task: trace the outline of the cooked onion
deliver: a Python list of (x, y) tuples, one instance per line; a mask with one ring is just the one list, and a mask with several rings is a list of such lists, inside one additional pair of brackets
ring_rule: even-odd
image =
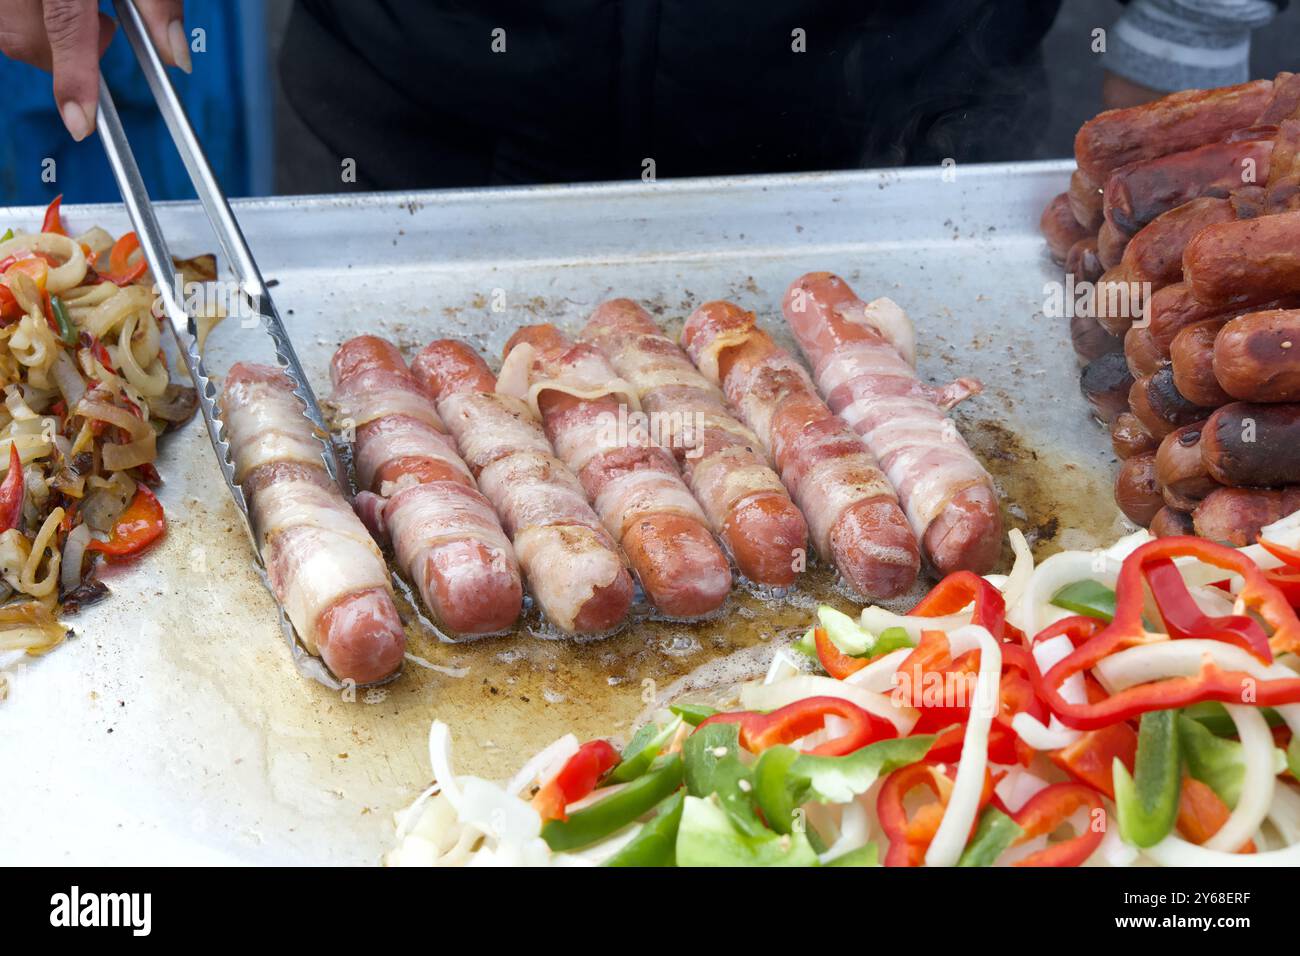
[(81, 570), (86, 547), (91, 539), (91, 528), (83, 522), (72, 529), (65, 542), (60, 575), (60, 589), (65, 593), (75, 590), (81, 584)]

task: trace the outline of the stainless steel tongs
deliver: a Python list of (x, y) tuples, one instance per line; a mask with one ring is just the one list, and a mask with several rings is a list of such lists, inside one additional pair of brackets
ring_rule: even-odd
[[(238, 282), (240, 294), (272, 339), (278, 364), (288, 377), (321, 446), (321, 460), (327, 472), (349, 497), (322, 412), (241, 230), (205, 156), (133, 0), (114, 0), (115, 10), (228, 263)], [(101, 76), (97, 120), (102, 142), (147, 263), (155, 281), (181, 355), (198, 392), (198, 404), (223, 475), (260, 559), (261, 555), (245, 495), (237, 482), (224, 424), (216, 400), (218, 392), (203, 362), (195, 319), (176, 296), (175, 267), (108, 87)], [(336, 690), (344, 687), (320, 660), (307, 652), (280, 606), (280, 620), (296, 665), (304, 674)]]

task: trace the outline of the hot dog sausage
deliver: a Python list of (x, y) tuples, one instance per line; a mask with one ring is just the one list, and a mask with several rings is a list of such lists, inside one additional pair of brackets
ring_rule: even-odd
[(1300, 404), (1255, 404), (1236, 402), (1216, 410), (1206, 422), (1201, 439), (1202, 457), (1208, 472), (1215, 480), (1225, 485), (1267, 487), (1293, 483), (1300, 474)]
[(1103, 112), (1082, 126), (1075, 137), (1075, 156), (1078, 167), (1090, 182), (1103, 184), (1110, 173), (1123, 165), (1201, 146), (1218, 140), (1236, 130), (1252, 126), (1272, 102), (1273, 82), (1267, 79), (1238, 85), (1210, 90), (1191, 90), (1175, 93), (1150, 103), (1128, 108)]
[(513, 623), (521, 611), (522, 583), (514, 552), (490, 503), (480, 492), (445, 429), (431, 400), (420, 391), (399, 351), (391, 343), (374, 336), (359, 336), (341, 345), (331, 363), (336, 419), (355, 428), (355, 461), (361, 486), (388, 499), (382, 510), (382, 521), (400, 567), (415, 585), (429, 611), (443, 627), (458, 634), (479, 635), (503, 631)]
[(1193, 535), (1195, 531), (1194, 523), (1192, 515), (1182, 511), (1178, 511), (1168, 507), (1164, 507), (1157, 512), (1149, 526), (1149, 531), (1157, 537)]
[(1162, 440), (1157, 451), (1155, 464), (1157, 480), (1161, 487), (1186, 500), (1198, 501), (1220, 486), (1209, 474), (1203, 461), (1200, 447), (1201, 433), (1205, 423), (1196, 423), (1174, 430)]
[(1115, 336), (1123, 336), (1134, 322), (1146, 315), (1149, 307), (1148, 286), (1134, 277), (1125, 266), (1121, 264), (1107, 270), (1096, 283), (1093, 294), (1093, 311), (1098, 321), (1106, 331)]
[(1098, 259), (1103, 268), (1108, 271), (1114, 269), (1121, 264), (1125, 250), (1131, 238), (1130, 234), (1121, 229), (1109, 219), (1104, 219), (1097, 236)]
[(1068, 249), (1064, 266), (1066, 273), (1074, 274), (1076, 281), (1095, 282), (1105, 271), (1099, 256), (1097, 239), (1094, 234), (1080, 240)]
[(1213, 408), (1231, 401), (1231, 397), (1223, 390), (1215, 374), (1214, 363), (1214, 349), (1216, 336), (1225, 323), (1221, 320), (1211, 319), (1184, 327), (1174, 338), (1170, 352), (1174, 383), (1179, 393), (1196, 404)]
[(741, 573), (755, 583), (785, 588), (794, 582), (807, 550), (807, 524), (765, 456), (759, 439), (727, 410), (722, 393), (696, 370), (689, 358), (674, 341), (663, 334), (645, 310), (629, 299), (615, 299), (599, 305), (583, 330), (582, 337), (599, 347), (616, 371), (635, 387), (644, 412), (660, 425), (661, 439), (672, 449), (715, 534), (723, 541)]
[(1115, 170), (1106, 181), (1104, 188), (1104, 216), (1126, 235), (1132, 235), (1162, 214), (1200, 197), (1226, 197), (1230, 191), (1247, 183), (1266, 181), (1274, 143), (1271, 137), (1275, 129), (1250, 134), (1257, 138), (1234, 138), (1131, 164)]
[(1109, 427), (1119, 415), (1129, 409), (1129, 393), (1134, 381), (1124, 355), (1118, 352), (1110, 352), (1099, 357), (1084, 367), (1080, 377), (1080, 387), (1084, 396), (1089, 402), (1098, 421)]
[(1105, 354), (1112, 352), (1122, 351), (1124, 347), (1124, 340), (1106, 331), (1091, 314), (1085, 311), (1075, 311), (1070, 320), (1071, 341), (1077, 358), (1084, 365)]
[(1077, 222), (1091, 234), (1095, 235), (1103, 221), (1103, 204), (1102, 183), (1091, 181), (1081, 170), (1076, 169), (1072, 175), (1067, 195), (1072, 212)]
[(1142, 527), (1147, 527), (1155, 516), (1165, 505), (1155, 474), (1155, 453), (1148, 452), (1130, 457), (1123, 462), (1116, 478), (1114, 494), (1117, 505), (1129, 520)]
[(1131, 374), (1137, 379), (1151, 374), (1168, 361), (1168, 357), (1163, 355), (1153, 339), (1149, 324), (1134, 324), (1124, 335), (1124, 352)]
[(577, 475), (607, 530), (622, 545), (650, 602), (662, 613), (673, 618), (695, 618), (716, 610), (726, 599), (732, 583), (728, 562), (707, 528), (706, 517), (684, 483), (671, 452), (656, 445), (634, 414), (641, 410), (634, 388), (615, 373), (599, 350), (587, 343), (572, 343), (552, 326), (530, 326), (516, 332), (508, 342), (497, 390), (526, 401), (540, 417), (559, 458)]
[(1300, 400), (1300, 310), (1270, 310), (1237, 317), (1224, 325), (1213, 343), (1213, 371), (1224, 392), (1236, 399), (1255, 402), (1280, 402)]
[(1253, 544), (1261, 529), (1300, 508), (1300, 485), (1276, 489), (1221, 488), (1213, 492), (1200, 503), (1193, 514), (1194, 525), (1197, 535), (1239, 547)]
[(1300, 210), (1208, 226), (1191, 239), (1184, 253), (1184, 280), (1197, 301), (1226, 310), (1234, 306), (1246, 306), (1300, 293)]
[(1040, 230), (1047, 242), (1050, 254), (1056, 263), (1063, 264), (1071, 247), (1077, 242), (1095, 235), (1078, 223), (1071, 209), (1068, 192), (1057, 195), (1047, 206), (1040, 219)]
[(338, 678), (366, 684), (393, 675), (403, 660), (406, 637), (393, 599), (388, 572), (380, 552), (323, 467), (318, 443), (287, 378), (275, 368), (238, 362), (227, 377), (221, 401), (238, 480), (249, 498), (251, 517), (270, 585), (307, 650), (321, 657)]
[(1139, 230), (1125, 248), (1122, 263), (1128, 274), (1138, 281), (1150, 283), (1153, 291), (1182, 280), (1183, 250), (1195, 234), (1208, 225), (1236, 220), (1236, 214), (1230, 199), (1205, 197), (1195, 199), (1163, 213)]
[(1162, 366), (1154, 374), (1135, 381), (1130, 391), (1129, 400), (1131, 410), (1151, 434), (1160, 439), (1176, 428), (1204, 419), (1207, 410), (1191, 402), (1179, 393), (1174, 383), (1172, 369), (1168, 366)]
[(753, 315), (726, 301), (703, 304), (685, 322), (681, 344), (707, 380), (719, 385), (745, 422), (765, 444), (789, 492), (807, 520), (812, 540), (822, 559), (833, 563), (849, 586), (860, 594), (877, 597), (899, 595), (913, 584), (919, 567), (918, 545), (894, 491), (857, 435), (820, 400), (806, 371), (755, 324)]
[(882, 324), (906, 322), (906, 314), (887, 298), (869, 304), (862, 301), (842, 279), (829, 273), (810, 273), (792, 282), (783, 303), (783, 312), (801, 348), (813, 366), (815, 379), (828, 404), (860, 435), (891, 481), (927, 559), (941, 574), (962, 569), (985, 573), (1000, 554), (1001, 522), (997, 496), (990, 477), (944, 412), (981, 388), (977, 381), (963, 378), (939, 391), (922, 383), (911, 365), (881, 331)]
[(1126, 411), (1117, 417), (1111, 429), (1112, 445), (1117, 456), (1122, 460), (1148, 452), (1154, 452), (1160, 443), (1131, 412)]
[(450, 339), (429, 343), (413, 361), (412, 370), (421, 387), (430, 395), (483, 493), (494, 505), (519, 559), (530, 590), (550, 622), (568, 633), (594, 634), (607, 632), (625, 620), (635, 590), (618, 548), (589, 505), (581, 482), (554, 454), (539, 421), (522, 401), (496, 392), (496, 379), (480, 355), (466, 344)]

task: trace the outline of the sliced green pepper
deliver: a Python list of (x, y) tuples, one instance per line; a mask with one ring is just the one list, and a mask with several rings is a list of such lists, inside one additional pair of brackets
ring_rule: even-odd
[(680, 789), (661, 803), (656, 816), (642, 827), (636, 836), (617, 853), (603, 864), (608, 867), (675, 867), (675, 846), (683, 808), (685, 794)]
[(708, 718), (718, 713), (716, 709), (701, 704), (683, 703), (678, 703), (669, 706), (670, 712), (680, 717), (688, 724), (692, 726), (697, 726)]
[(674, 754), (653, 765), (649, 772), (601, 800), (571, 814), (564, 820), (549, 820), (543, 826), (541, 835), (553, 851), (568, 850), (585, 846), (600, 840), (628, 825), (678, 789), (683, 779), (683, 762), (680, 755)]
[(1116, 807), (1121, 836), (1126, 842), (1141, 848), (1151, 847), (1160, 842), (1173, 828), (1177, 815), (1181, 791), (1181, 757), (1176, 710), (1145, 712), (1140, 723), (1134, 772), (1132, 776), (1118, 757), (1113, 760), (1112, 771)]
[(829, 867), (879, 867), (879, 851), (876, 843), (868, 843), (861, 847), (836, 857), (822, 865)]
[(982, 814), (974, 833), (956, 865), (962, 867), (991, 867), (1002, 853), (1024, 834), (1023, 828), (1011, 817), (991, 805)]
[(1234, 808), (1240, 798), (1245, 769), (1242, 745), (1237, 741), (1216, 736), (1200, 722), (1180, 714), (1178, 721), (1179, 742), (1190, 775), (1211, 787), (1229, 808)]
[(686, 796), (677, 838), (676, 859), (679, 867), (789, 866), (818, 866), (817, 854), (804, 833), (778, 834), (765, 828), (754, 834), (743, 833), (734, 825), (733, 818), (711, 798)]
[(3, 237), (0, 237), (0, 242), (5, 242), (13, 238), (14, 235), (12, 227), (6, 230), (6, 231)]
[(761, 755), (753, 770), (754, 795), (768, 826), (778, 833), (787, 834), (792, 832), (796, 814), (807, 788), (806, 783), (797, 781), (792, 785), (790, 770), (800, 755), (797, 750), (783, 745), (769, 748)]
[(1116, 594), (1114, 590), (1092, 580), (1081, 580), (1061, 588), (1051, 599), (1051, 604), (1076, 613), (1109, 622), (1113, 620), (1116, 609)]
[(687, 738), (683, 746), (684, 778), (688, 794), (699, 797), (714, 795), (736, 825), (747, 834), (755, 835), (766, 829), (758, 815), (755, 800), (752, 770), (740, 759), (739, 725), (720, 722), (702, 727)]
[[(1205, 701), (1183, 708), (1181, 712), (1182, 716), (1199, 722), (1218, 737), (1233, 737), (1237, 734), (1236, 725), (1223, 704), (1217, 701)], [(1283, 724), (1283, 719), (1273, 707), (1258, 708), (1271, 729)]]
[(605, 783), (624, 783), (643, 775), (663, 748), (677, 731), (683, 722), (681, 716), (677, 716), (662, 728), (651, 722), (639, 729), (622, 753), (622, 760), (606, 778)]
[(887, 628), (878, 635), (870, 651), (870, 657), (874, 659), (898, 649), (916, 647), (915, 643), (904, 628), (896, 626)]
[(58, 296), (51, 296), (50, 302), (52, 311), (59, 329), (61, 339), (66, 345), (75, 346), (79, 339), (79, 333), (75, 325), (72, 321), (63, 302)]
[(1291, 740), (1286, 752), (1288, 768), (1293, 777), (1300, 781), (1300, 735), (1294, 735)]

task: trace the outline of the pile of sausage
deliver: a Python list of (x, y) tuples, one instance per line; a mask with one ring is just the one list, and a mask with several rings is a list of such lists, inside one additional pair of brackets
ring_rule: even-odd
[(396, 346), (368, 334), (342, 344), (331, 363), (333, 425), (354, 446), (355, 514), (324, 477), (308, 425), (282, 376), (270, 369), (238, 366), (223, 395), (234, 451), (251, 503), (271, 584), (305, 643), (341, 678), (380, 680), (400, 666), (404, 639), (378, 545), (388, 551), (438, 626), (458, 636), (498, 633), (515, 624), (527, 592), (554, 628), (572, 635), (600, 635), (619, 627), (640, 595), (658, 615), (689, 621), (717, 612), (731, 591), (733, 570), (761, 587), (789, 588), (808, 564), (808, 544), (863, 598), (894, 597), (911, 587), (923, 562), (937, 573), (990, 570), (1001, 549), (1001, 519), (991, 479), (943, 412), (980, 388), (967, 378), (939, 390), (920, 381), (914, 369), (914, 331), (905, 313), (887, 298), (865, 303), (836, 276), (818, 272), (795, 280), (783, 310), (813, 373), (756, 326), (754, 315), (728, 302), (709, 302), (689, 316), (679, 345), (635, 302), (618, 298), (598, 306), (575, 341), (548, 324), (519, 328), (507, 343), (499, 375), (463, 341), (432, 341), (408, 365)]
[(1102, 113), (1081, 128), (1075, 140), (1076, 166), (1069, 190), (1049, 202), (1040, 223), (1051, 252), (1092, 304), (1071, 316), (1072, 343), (1083, 367), (1081, 385), (1123, 462), (1115, 486), (1116, 501), (1129, 519), (1160, 535), (1193, 533), (1239, 545), (1253, 541), (1260, 527), (1300, 507), (1300, 74), (1282, 73), (1275, 78), (1221, 89), (1178, 93), (1146, 105)]

